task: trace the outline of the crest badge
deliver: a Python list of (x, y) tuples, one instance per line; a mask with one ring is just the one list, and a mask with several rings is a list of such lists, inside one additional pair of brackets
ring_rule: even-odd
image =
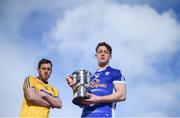
[(111, 72), (106, 72), (105, 75), (109, 75), (110, 73)]

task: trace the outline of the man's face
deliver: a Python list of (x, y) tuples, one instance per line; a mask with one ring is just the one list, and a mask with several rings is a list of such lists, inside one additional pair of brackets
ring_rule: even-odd
[(43, 64), (39, 67), (41, 68), (38, 68), (39, 76), (42, 80), (47, 81), (50, 76), (51, 72), (52, 72), (52, 68), (50, 63), (46, 63), (48, 64)]
[(111, 57), (110, 53), (105, 46), (102, 46), (98, 47), (96, 54), (96, 57), (98, 61), (98, 64), (105, 64), (109, 63), (109, 61)]

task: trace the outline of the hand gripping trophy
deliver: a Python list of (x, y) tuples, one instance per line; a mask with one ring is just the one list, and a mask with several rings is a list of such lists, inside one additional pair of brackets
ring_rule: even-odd
[(87, 99), (90, 98), (86, 95), (89, 89), (89, 81), (92, 74), (88, 71), (86, 70), (77, 70), (76, 72), (75, 70), (72, 74), (73, 80), (73, 84), (74, 82), (72, 89), (73, 87), (73, 91), (74, 95), (72, 96), (74, 96), (73, 101), (72, 99), (73, 104), (80, 106), (80, 107), (83, 106), (82, 101), (83, 99)]

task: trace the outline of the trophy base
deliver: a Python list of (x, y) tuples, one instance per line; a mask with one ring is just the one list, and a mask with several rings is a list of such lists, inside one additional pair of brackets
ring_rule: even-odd
[(81, 96), (77, 97), (72, 100), (73, 104), (77, 105), (81, 107), (82, 106), (84, 106), (84, 103), (83, 105), (81, 101), (84, 99), (89, 99), (89, 97), (88, 96), (80, 97)]

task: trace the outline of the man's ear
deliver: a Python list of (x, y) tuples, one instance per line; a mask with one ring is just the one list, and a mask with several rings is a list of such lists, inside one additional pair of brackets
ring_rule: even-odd
[(39, 68), (37, 68), (38, 73), (39, 72)]

